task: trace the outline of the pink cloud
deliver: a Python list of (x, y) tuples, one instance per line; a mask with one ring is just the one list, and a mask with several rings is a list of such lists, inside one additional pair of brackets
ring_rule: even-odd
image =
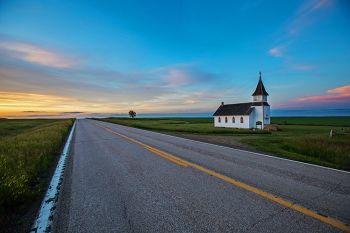
[(281, 46), (276, 46), (278, 47), (271, 48), (268, 52), (271, 56), (276, 57), (282, 57), (283, 55), (283, 47)]
[(330, 103), (346, 101), (350, 101), (350, 85), (346, 85), (346, 86), (339, 87), (334, 89), (331, 89), (326, 92), (328, 93), (324, 95), (314, 96), (305, 97), (294, 99), (294, 102), (303, 103)]
[(198, 101), (193, 99), (189, 99), (185, 101), (185, 104), (193, 104), (198, 103)]
[(77, 61), (57, 53), (48, 50), (32, 44), (17, 42), (0, 42), (0, 50), (4, 50), (8, 56), (28, 62), (37, 64), (50, 67), (61, 68), (71, 68), (77, 66)]
[(168, 83), (169, 86), (179, 86), (186, 85), (191, 83), (191, 78), (184, 70), (176, 69), (170, 69), (169, 72), (169, 74), (164, 78)]

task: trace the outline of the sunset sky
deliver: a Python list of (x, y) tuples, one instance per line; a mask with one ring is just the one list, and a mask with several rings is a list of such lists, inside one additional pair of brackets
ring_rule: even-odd
[(269, 100), (272, 109), (319, 109), (350, 108), (350, 4), (348, 0), (272, 1), (253, 0), (249, 1), (202, 1), (197, 0), (141, 1), (58, 1), (2, 0), (0, 4), (0, 117), (43, 116), (67, 116), (127, 113), (131, 108), (138, 113), (175, 113), (214, 112), (221, 102), (234, 103), (250, 101), (261, 71), (265, 86), (270, 95)]

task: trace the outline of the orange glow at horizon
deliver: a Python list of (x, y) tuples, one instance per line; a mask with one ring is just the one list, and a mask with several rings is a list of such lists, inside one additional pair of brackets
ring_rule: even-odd
[[(19, 92), (0, 92), (0, 117), (3, 118), (39, 117), (73, 117), (79, 115), (86, 116), (90, 114), (127, 114), (130, 109), (134, 110), (138, 113), (152, 113), (159, 112), (172, 113), (183, 112), (185, 105), (195, 110), (192, 106), (196, 103), (198, 104), (197, 100), (180, 100), (184, 102), (178, 105), (169, 105), (167, 99), (154, 100), (143, 102), (138, 102), (131, 104), (123, 102), (121, 103), (116, 103), (108, 101), (102, 102), (94, 102), (84, 101), (74, 98), (69, 97), (46, 94)], [(173, 95), (172, 98), (176, 98)]]
[[(32, 93), (14, 92), (0, 92), (0, 117), (22, 117), (29, 116), (34, 114), (40, 116), (50, 115), (51, 116), (59, 116), (63, 113), (68, 112), (75, 112), (79, 111), (88, 113), (91, 112), (91, 105), (88, 104), (73, 98), (52, 95)], [(99, 106), (99, 109), (107, 111), (111, 109), (102, 108), (104, 106)]]

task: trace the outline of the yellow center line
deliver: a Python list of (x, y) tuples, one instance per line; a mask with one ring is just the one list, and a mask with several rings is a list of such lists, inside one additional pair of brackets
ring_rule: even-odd
[(133, 142), (142, 146), (149, 151), (166, 159), (176, 164), (186, 167), (191, 167), (213, 176), (220, 179), (251, 192), (289, 208), (325, 223), (342, 230), (346, 232), (350, 232), (350, 227), (347, 225), (333, 218), (321, 215), (313, 211), (306, 208), (264, 191), (221, 174), (209, 169), (205, 168), (201, 166), (190, 162), (168, 153), (160, 150), (134, 139), (114, 131), (109, 128), (102, 126), (99, 124), (94, 124), (106, 130), (123, 138)]
[(149, 146), (141, 142), (126, 136), (116, 132), (98, 124), (95, 124), (98, 126), (106, 130), (123, 138), (133, 142), (140, 145), (149, 151), (162, 157), (178, 165), (187, 167), (188, 165), (175, 157), (165, 152), (159, 150), (155, 148)]

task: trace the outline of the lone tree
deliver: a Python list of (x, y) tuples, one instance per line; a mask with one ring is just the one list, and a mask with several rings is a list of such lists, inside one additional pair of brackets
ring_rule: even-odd
[(136, 116), (136, 112), (132, 110), (129, 111), (129, 115), (132, 119), (133, 118)]

